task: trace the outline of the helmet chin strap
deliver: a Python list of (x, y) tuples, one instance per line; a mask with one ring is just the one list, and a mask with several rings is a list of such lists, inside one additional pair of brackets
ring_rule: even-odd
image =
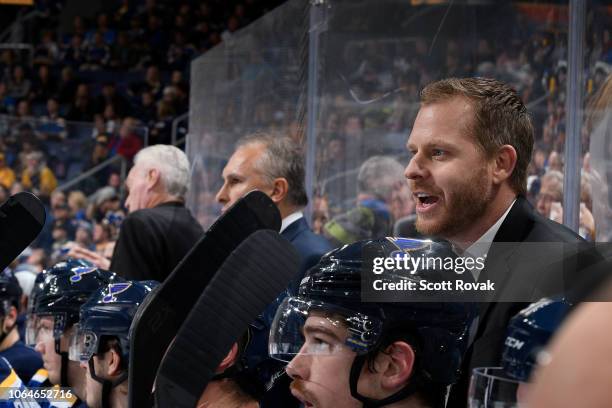
[(68, 376), (69, 356), (68, 352), (62, 352), (60, 349), (60, 342), (61, 338), (55, 338), (55, 352), (61, 356), (60, 369), (60, 387), (71, 387), (68, 383)]
[(418, 388), (417, 386), (418, 382), (414, 378), (403, 388), (390, 396), (380, 400), (371, 399), (360, 394), (357, 389), (359, 377), (364, 366), (367, 360), (367, 355), (358, 355), (353, 362), (350, 372), (349, 381), (351, 395), (356, 399), (362, 402), (364, 408), (373, 408), (385, 406), (402, 400), (416, 392)]
[(104, 408), (112, 408), (110, 398), (112, 389), (123, 382), (128, 378), (128, 374), (127, 370), (122, 373), (117, 379), (113, 381), (106, 379), (97, 376), (95, 372), (94, 361), (93, 362), (94, 357), (93, 356), (88, 360), (88, 365), (91, 378), (98, 382), (102, 384), (101, 407)]

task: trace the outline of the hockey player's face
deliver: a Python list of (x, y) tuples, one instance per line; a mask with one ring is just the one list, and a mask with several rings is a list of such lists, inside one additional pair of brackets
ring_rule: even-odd
[(260, 169), (259, 163), (264, 147), (262, 144), (248, 144), (237, 149), (232, 156), (223, 170), (222, 175), (224, 184), (216, 195), (216, 201), (223, 205), (222, 212), (226, 211), (232, 204), (252, 190), (259, 190), (269, 195), (272, 193), (273, 187), (271, 183), (267, 182)]
[[(81, 362), (80, 366), (85, 376), (85, 390), (87, 406), (91, 408), (96, 408), (101, 407), (102, 388), (102, 384), (92, 378), (88, 362)], [(95, 356), (92, 358), (96, 375), (102, 378), (106, 378), (106, 374), (100, 366), (99, 358)]]
[[(53, 317), (42, 317), (37, 323), (37, 341), (35, 349), (41, 354), (43, 361), (44, 368), (48, 371), (49, 381), (53, 384), (60, 384), (61, 380), (62, 361), (61, 356), (56, 350), (56, 340), (53, 335), (54, 321)], [(69, 385), (74, 388), (74, 392), (81, 398), (81, 385), (83, 376), (79, 369), (78, 364), (68, 360), (67, 372)], [(68, 352), (69, 345), (74, 326), (68, 329), (60, 338), (60, 352)]]
[(49, 379), (52, 384), (60, 384), (61, 368), (61, 356), (55, 350), (55, 338), (53, 337), (54, 319), (53, 317), (42, 317), (37, 323), (37, 343), (35, 348), (42, 356), (44, 368), (48, 371)]
[(416, 228), (425, 235), (435, 235), (460, 242), (468, 229), (478, 227), (478, 220), (482, 218), (494, 193), (491, 160), (487, 159), (475, 138), (469, 131), (474, 114), (472, 104), (463, 98), (453, 98), (452, 100), (421, 106), (407, 144), (408, 150), (412, 153), (412, 157), (405, 171), (405, 175), (408, 179), (416, 206), (417, 219)]
[(293, 358), (286, 368), (287, 373), (293, 380), (290, 386), (292, 394), (307, 408), (313, 407), (320, 408), (343, 408), (362, 407), (362, 403), (353, 398), (350, 392), (349, 375), (356, 353), (343, 346), (347, 335), (347, 328), (332, 324), (326, 317), (319, 315), (311, 315), (307, 319), (303, 329), (303, 333), (305, 341), (300, 353)]

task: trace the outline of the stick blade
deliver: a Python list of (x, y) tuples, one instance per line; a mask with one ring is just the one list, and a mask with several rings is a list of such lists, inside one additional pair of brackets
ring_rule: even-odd
[(143, 303), (134, 318), (131, 331), (131, 348), (129, 370), (129, 407), (138, 408), (151, 406), (151, 391), (155, 380), (155, 376), (164, 353), (191, 309), (226, 258), (248, 237), (254, 232), (264, 229), (279, 230), (281, 223), (280, 213), (272, 200), (262, 192), (252, 191), (239, 200), (220, 217), (194, 246), (168, 277)]
[(34, 241), (41, 231), (44, 225), (46, 217), (44, 206), (40, 200), (34, 194), (27, 192), (21, 192), (12, 196), (4, 203), (0, 207), (0, 271), (5, 268), (29, 245)]
[(198, 300), (165, 355), (157, 375), (155, 390), (156, 406), (164, 407), (193, 408), (215, 372), (220, 362), (227, 354), (231, 347), (247, 329), (250, 323), (284, 290), (299, 271), (299, 255), (290, 242), (274, 231), (259, 231), (251, 235), (229, 256)]

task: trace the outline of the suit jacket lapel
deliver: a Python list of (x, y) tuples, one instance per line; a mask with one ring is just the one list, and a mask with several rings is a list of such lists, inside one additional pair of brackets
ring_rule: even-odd
[[(526, 199), (522, 196), (518, 196), (515, 203), (502, 224), (495, 237), (487, 256), (485, 267), (479, 277), (479, 282), (485, 281), (490, 278), (495, 282), (497, 290), (503, 290), (507, 281), (512, 276), (512, 269), (509, 263), (513, 255), (528, 235), (533, 225), (533, 220), (532, 215), (533, 209)], [(484, 302), (480, 304), (480, 320), (481, 324), (486, 320), (499, 293), (496, 291), (486, 298)]]

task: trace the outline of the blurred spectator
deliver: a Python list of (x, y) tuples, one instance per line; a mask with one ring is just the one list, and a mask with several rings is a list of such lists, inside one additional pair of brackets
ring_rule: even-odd
[(23, 191), (25, 190), (20, 182), (14, 182), (10, 189), (10, 194), (11, 196)]
[(312, 207), (313, 211), (312, 220), (312, 229), (314, 233), (319, 234), (323, 234), (323, 228), (325, 224), (329, 221), (329, 207), (328, 202), (326, 197), (322, 197), (318, 194), (315, 194), (313, 201)]
[[(110, 142), (108, 136), (105, 134), (99, 134), (96, 138), (91, 157), (88, 167), (91, 168), (105, 161), (111, 157)], [(111, 170), (108, 166), (107, 168), (102, 170), (98, 172), (94, 175), (99, 185), (103, 185), (106, 181), (108, 177)]]
[(80, 70), (89, 70), (94, 71), (103, 69), (108, 66), (110, 59), (110, 48), (105, 42), (101, 32), (96, 32), (93, 36), (92, 40), (85, 45), (85, 57), (83, 62), (80, 66)]
[(54, 97), (50, 97), (46, 102), (46, 108), (47, 112), (42, 118), (43, 120), (51, 122), (63, 122), (64, 120), (60, 115), (60, 107), (58, 101)]
[(141, 99), (140, 104), (137, 110), (136, 117), (146, 125), (153, 125), (155, 121), (157, 113), (154, 96), (151, 92), (146, 91), (141, 94)]
[(20, 99), (28, 97), (30, 92), (31, 86), (31, 82), (26, 76), (24, 68), (20, 65), (16, 65), (13, 69), (12, 76), (8, 84), (8, 94), (12, 97), (16, 99)]
[(116, 241), (110, 239), (110, 226), (101, 222), (96, 222), (94, 226), (93, 240), (95, 247), (95, 252), (110, 261), (115, 244)]
[(106, 13), (102, 13), (97, 16), (97, 28), (87, 33), (86, 37), (87, 41), (89, 41), (98, 34), (99, 34), (105, 44), (111, 46), (115, 41), (116, 33), (113, 29), (109, 28), (109, 18)]
[(134, 90), (134, 94), (137, 96), (144, 92), (150, 92), (157, 100), (161, 95), (163, 85), (160, 78), (160, 74), (159, 70), (157, 66), (152, 65), (146, 69), (144, 81), (135, 85)]
[(132, 118), (128, 117), (123, 120), (119, 133), (119, 140), (116, 153), (131, 161), (138, 151), (143, 147), (143, 143), (139, 135), (135, 133), (136, 120)]
[(180, 31), (175, 31), (173, 40), (168, 50), (167, 57), (167, 64), (168, 68), (173, 69), (184, 70), (195, 54), (196, 51), (193, 45), (187, 43), (184, 33)]
[(172, 123), (175, 114), (175, 110), (171, 103), (161, 100), (157, 106), (157, 120), (151, 128), (149, 136), (151, 145), (156, 144), (170, 144), (171, 142)]
[(77, 86), (78, 84), (74, 78), (74, 74), (73, 70), (68, 65), (62, 68), (57, 91), (57, 95), (59, 103), (65, 104), (73, 101), (73, 99), (76, 93)]
[(58, 206), (67, 204), (66, 194), (63, 191), (59, 190), (54, 190), (51, 195), (50, 198), (50, 206), (52, 209)]
[(56, 92), (57, 82), (51, 77), (49, 67), (46, 65), (41, 65), (38, 70), (37, 76), (34, 80), (34, 85), (30, 94), (32, 101), (36, 103), (46, 103), (48, 99), (54, 96)]
[(99, 220), (103, 219), (107, 213), (112, 212), (116, 212), (120, 210), (120, 205), (119, 196), (116, 189), (110, 186), (106, 186), (99, 189), (91, 196), (91, 200), (94, 204), (95, 208), (95, 211), (91, 218)]
[(89, 94), (89, 90), (87, 84), (79, 84), (76, 89), (72, 105), (66, 116), (67, 120), (74, 121), (89, 122), (93, 120), (94, 107)]
[(564, 176), (560, 171), (554, 170), (548, 170), (541, 179), (541, 185), (539, 193), (537, 197), (536, 206), (536, 210), (543, 216), (547, 218), (551, 217), (551, 208), (554, 202), (561, 203), (563, 199), (563, 184)]
[[(347, 244), (360, 240), (384, 237), (391, 235), (394, 218), (391, 208), (392, 202), (400, 197), (403, 203), (410, 199), (407, 183), (403, 175), (404, 167), (392, 157), (374, 156), (366, 160), (361, 167), (357, 178), (358, 184), (357, 207), (345, 213), (335, 217), (324, 226), (324, 235), (332, 242), (338, 245)], [(407, 215), (407, 210), (401, 204), (401, 209), (397, 208), (397, 215), (402, 216)]]
[(76, 34), (72, 36), (70, 41), (70, 45), (64, 49), (61, 59), (64, 65), (66, 65), (76, 70), (80, 69), (81, 65), (85, 62), (86, 58), (86, 53), (85, 48), (83, 44), (83, 39), (82, 35)]
[(10, 195), (9, 193), (9, 189), (6, 188), (0, 184), (0, 204), (5, 202), (9, 197)]
[(67, 134), (66, 123), (63, 117), (60, 117), (60, 108), (57, 100), (53, 97), (48, 99), (46, 104), (47, 110), (47, 114), (42, 117), (38, 128), (39, 138), (54, 141), (61, 141), (67, 139)]
[(115, 113), (119, 117), (125, 117), (129, 112), (129, 103), (122, 95), (118, 93), (115, 84), (111, 82), (105, 82), (102, 86), (100, 95), (96, 98), (95, 105), (95, 113), (102, 113), (107, 105), (112, 105)]
[(31, 191), (42, 199), (48, 199), (53, 190), (57, 187), (57, 181), (52, 171), (47, 167), (42, 153), (37, 151), (29, 153), (26, 159), (26, 166), (23, 172), (21, 181), (24, 188)]
[(52, 208), (53, 224), (53, 237), (55, 241), (61, 240), (63, 242), (74, 239), (76, 228), (76, 222), (70, 218), (70, 207), (66, 204), (59, 204)]
[(110, 54), (109, 67), (113, 69), (123, 70), (137, 65), (139, 57), (135, 47), (130, 43), (128, 33), (124, 31), (120, 31), (117, 36), (117, 40), (110, 49)]
[(5, 189), (10, 189), (16, 179), (15, 172), (11, 168), (7, 166), (5, 159), (5, 154), (2, 152), (0, 152), (0, 185)]
[(548, 171), (553, 170), (561, 172), (563, 172), (563, 160), (561, 155), (555, 151), (552, 151), (549, 156), (547, 162), (547, 169)]
[(70, 217), (76, 220), (86, 220), (86, 209), (88, 202), (87, 198), (83, 192), (78, 190), (74, 190), (68, 194), (67, 203), (70, 210)]
[(76, 229), (74, 242), (81, 247), (90, 250), (95, 250), (95, 246), (93, 245), (93, 241), (92, 237), (93, 231), (92, 225), (88, 222), (84, 220), (81, 220), (76, 223)]
[(4, 82), (0, 82), (0, 113), (2, 114), (11, 113), (14, 109), (15, 104), (15, 100), (12, 96), (8, 95), (8, 90), (7, 86)]
[[(563, 195), (563, 181), (564, 177), (561, 172), (554, 170), (549, 170), (542, 178), (540, 191), (537, 197), (537, 202), (536, 209), (541, 215), (559, 223), (563, 223), (563, 209), (562, 205)], [(591, 241), (595, 239), (596, 228), (594, 219), (592, 213), (592, 201), (590, 176), (586, 173), (582, 173), (581, 180), (581, 189), (579, 215), (579, 235), (585, 239)]]
[(47, 30), (43, 31), (40, 42), (36, 47), (34, 51), (34, 59), (33, 61), (34, 65), (39, 65), (50, 66), (55, 64), (58, 59), (60, 55), (60, 50), (58, 45), (54, 39), (54, 35), (52, 31)]

